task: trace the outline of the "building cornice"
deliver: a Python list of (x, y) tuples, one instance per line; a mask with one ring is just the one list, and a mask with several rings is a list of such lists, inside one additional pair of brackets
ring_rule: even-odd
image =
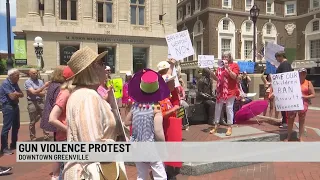
[[(235, 15), (245, 16), (249, 16), (249, 12), (242, 11), (238, 11), (225, 9), (221, 9), (209, 7), (205, 9), (197, 12), (190, 16), (182, 20), (177, 23), (178, 26), (183, 24), (194, 18), (195, 18), (200, 15), (206, 13), (216, 12), (224, 14)], [(275, 20), (288, 21), (296, 20), (302, 18), (315, 15), (319, 13), (320, 13), (320, 10), (315, 10), (317, 11), (308, 12), (310, 13), (294, 16), (288, 16), (288, 17), (272, 15), (262, 14), (260, 14), (259, 18)]]

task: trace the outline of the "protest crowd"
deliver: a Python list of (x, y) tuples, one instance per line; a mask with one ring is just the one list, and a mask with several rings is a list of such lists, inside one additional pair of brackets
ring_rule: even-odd
[[(101, 61), (107, 52), (99, 54), (88, 47), (84, 47), (73, 54), (67, 66), (58, 66), (51, 75), (51, 80), (47, 82), (39, 79), (37, 70), (32, 68), (29, 72), (29, 78), (25, 83), (24, 87), (27, 93), (23, 94), (18, 84), (20, 72), (16, 69), (9, 70), (8, 77), (0, 87), (0, 98), (3, 108), (3, 126), (1, 134), (1, 150), (3, 154), (11, 155), (16, 146), (20, 124), (18, 99), (27, 98), (30, 121), (29, 129), (31, 142), (36, 140), (35, 124), (40, 121), (40, 126), (43, 130), (44, 141), (51, 141), (48, 134), (53, 133), (54, 141), (81, 142), (114, 142), (118, 141), (141, 142), (182, 142), (182, 132), (189, 129), (188, 112), (189, 103), (187, 103), (185, 90), (186, 84), (182, 79), (177, 60), (170, 58), (159, 63), (156, 69), (142, 69), (135, 73), (127, 72), (123, 86), (121, 95), (114, 91), (116, 85), (110, 74), (110, 68)], [(226, 136), (232, 136), (232, 128), (235, 123), (235, 113), (240, 110), (242, 106), (252, 101), (246, 95), (249, 91), (250, 78), (245, 71), (241, 73), (238, 64), (234, 61), (231, 52), (224, 52), (216, 68), (203, 68), (201, 76), (196, 82), (197, 88), (197, 100), (204, 104), (208, 124), (213, 126), (209, 133), (213, 134), (217, 132), (221, 125), (226, 126)], [(98, 171), (95, 163), (83, 165), (75, 162), (61, 163), (52, 164), (51, 180), (62, 179), (66, 180), (83, 179), (98, 179), (102, 176), (106, 179), (127, 179), (126, 170), (123, 163), (101, 163)], [(302, 68), (298, 70), (303, 101), (303, 110), (295, 111), (281, 111), (282, 119), (280, 127), (288, 127), (288, 139), (292, 131), (294, 120), (297, 115), (299, 119), (299, 140), (303, 141), (304, 122), (310, 101), (315, 95), (312, 83), (306, 79), (306, 69)], [(174, 179), (179, 174), (179, 170), (182, 166), (182, 162), (158, 162), (142, 163), (136, 163), (138, 180), (145, 180), (151, 177), (157, 180)], [(269, 116), (275, 115), (278, 119), (278, 113), (275, 109), (275, 100), (276, 96), (272, 83), (272, 75), (261, 74), (265, 89), (265, 99), (269, 104)], [(279, 63), (276, 74), (294, 71), (287, 60), (284, 52), (278, 52), (274, 56)], [(124, 111), (119, 111), (118, 102), (120, 96)], [(12, 128), (11, 145), (8, 144), (8, 133)], [(113, 170), (116, 165), (121, 171)], [(2, 166), (1, 170), (11, 170)], [(263, 114), (267, 115), (267, 109)], [(183, 111), (182, 116), (179, 111)]]

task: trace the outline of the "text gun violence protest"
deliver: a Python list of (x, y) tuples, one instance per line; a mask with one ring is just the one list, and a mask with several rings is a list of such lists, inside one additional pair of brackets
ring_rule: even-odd
[[(124, 143), (68, 143), (22, 142), (18, 143), (17, 158), (17, 162), (67, 162), (71, 161), (76, 162), (78, 161), (83, 162), (113, 162), (117, 161), (124, 162), (153, 162), (157, 161), (174, 162), (180, 161), (183, 162), (320, 162), (320, 157), (314, 149), (320, 149), (320, 142), (300, 143), (262, 142), (257, 143), (255, 142), (174, 142), (146, 142)], [(296, 156), (301, 153), (305, 156)], [(216, 153), (212, 154), (213, 148)]]

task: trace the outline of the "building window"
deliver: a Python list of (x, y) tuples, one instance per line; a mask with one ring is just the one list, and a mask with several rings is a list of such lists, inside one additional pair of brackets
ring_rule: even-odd
[(252, 23), (250, 22), (246, 22), (246, 32), (250, 32), (251, 31)]
[(200, 11), (201, 9), (201, 0), (195, 0), (195, 9), (196, 11)]
[(252, 59), (252, 51), (253, 41), (249, 40), (245, 40), (244, 43), (244, 51), (245, 59)]
[(60, 0), (60, 19), (65, 20), (77, 20), (77, 6), (78, 8), (77, 0)]
[(310, 43), (310, 58), (320, 58), (320, 39), (316, 39), (318, 40), (311, 40)]
[(178, 20), (182, 20), (183, 18), (183, 10), (184, 9), (180, 8), (178, 10)]
[(201, 41), (196, 41), (196, 58), (198, 55), (202, 55), (202, 46), (201, 48), (202, 44)]
[(285, 15), (296, 15), (296, 1), (287, 1), (289, 2), (285, 2)]
[(246, 0), (245, 3), (246, 3), (245, 6), (245, 10), (248, 11), (252, 8), (253, 4), (253, 0)]
[(67, 65), (67, 64), (74, 52), (75, 52), (80, 49), (80, 45), (69, 45), (59, 44), (60, 61), (60, 65)]
[(311, 9), (320, 8), (320, 0), (311, 0), (310, 5), (312, 6), (310, 7)]
[(229, 30), (229, 21), (227, 20), (223, 20), (223, 30)]
[(223, 3), (222, 7), (227, 8), (231, 8), (232, 0), (222, 0), (222, 4)]
[(319, 31), (319, 20), (317, 20), (313, 22), (312, 25), (312, 30), (315, 31)]
[(98, 52), (99, 54), (105, 51), (108, 51), (107, 55), (104, 57), (103, 61), (105, 65), (110, 67), (111, 69), (111, 73), (115, 73), (116, 54), (116, 47), (108, 46), (110, 47), (106, 46), (98, 46)]
[(272, 25), (268, 24), (266, 26), (266, 34), (269, 34), (270, 35), (272, 31)]
[(133, 50), (133, 69), (134, 73), (135, 73), (147, 67), (147, 56), (148, 48), (142, 48), (134, 47)]
[(231, 52), (231, 39), (221, 39), (221, 51), (222, 53), (227, 51)]
[(274, 14), (274, 0), (267, 0), (266, 3), (266, 10), (267, 14)]
[(145, 0), (131, 0), (131, 6), (130, 4), (131, 10), (131, 24), (138, 25), (145, 25)]
[(186, 6), (186, 15), (189, 16), (191, 15), (191, 3), (188, 3)]
[(99, 22), (103, 22), (112, 23), (113, 21), (113, 4), (112, 0), (108, 0), (104, 1), (98, 1), (97, 4), (97, 21)]

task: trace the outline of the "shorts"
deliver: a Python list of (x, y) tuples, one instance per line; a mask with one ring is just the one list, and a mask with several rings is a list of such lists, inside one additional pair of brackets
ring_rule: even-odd
[(308, 102), (303, 102), (304, 108), (304, 110), (294, 111), (288, 111), (287, 113), (287, 117), (290, 119), (294, 119), (297, 115), (298, 113), (298, 117), (301, 119), (305, 119), (307, 111), (308, 111), (308, 106), (309, 106)]

